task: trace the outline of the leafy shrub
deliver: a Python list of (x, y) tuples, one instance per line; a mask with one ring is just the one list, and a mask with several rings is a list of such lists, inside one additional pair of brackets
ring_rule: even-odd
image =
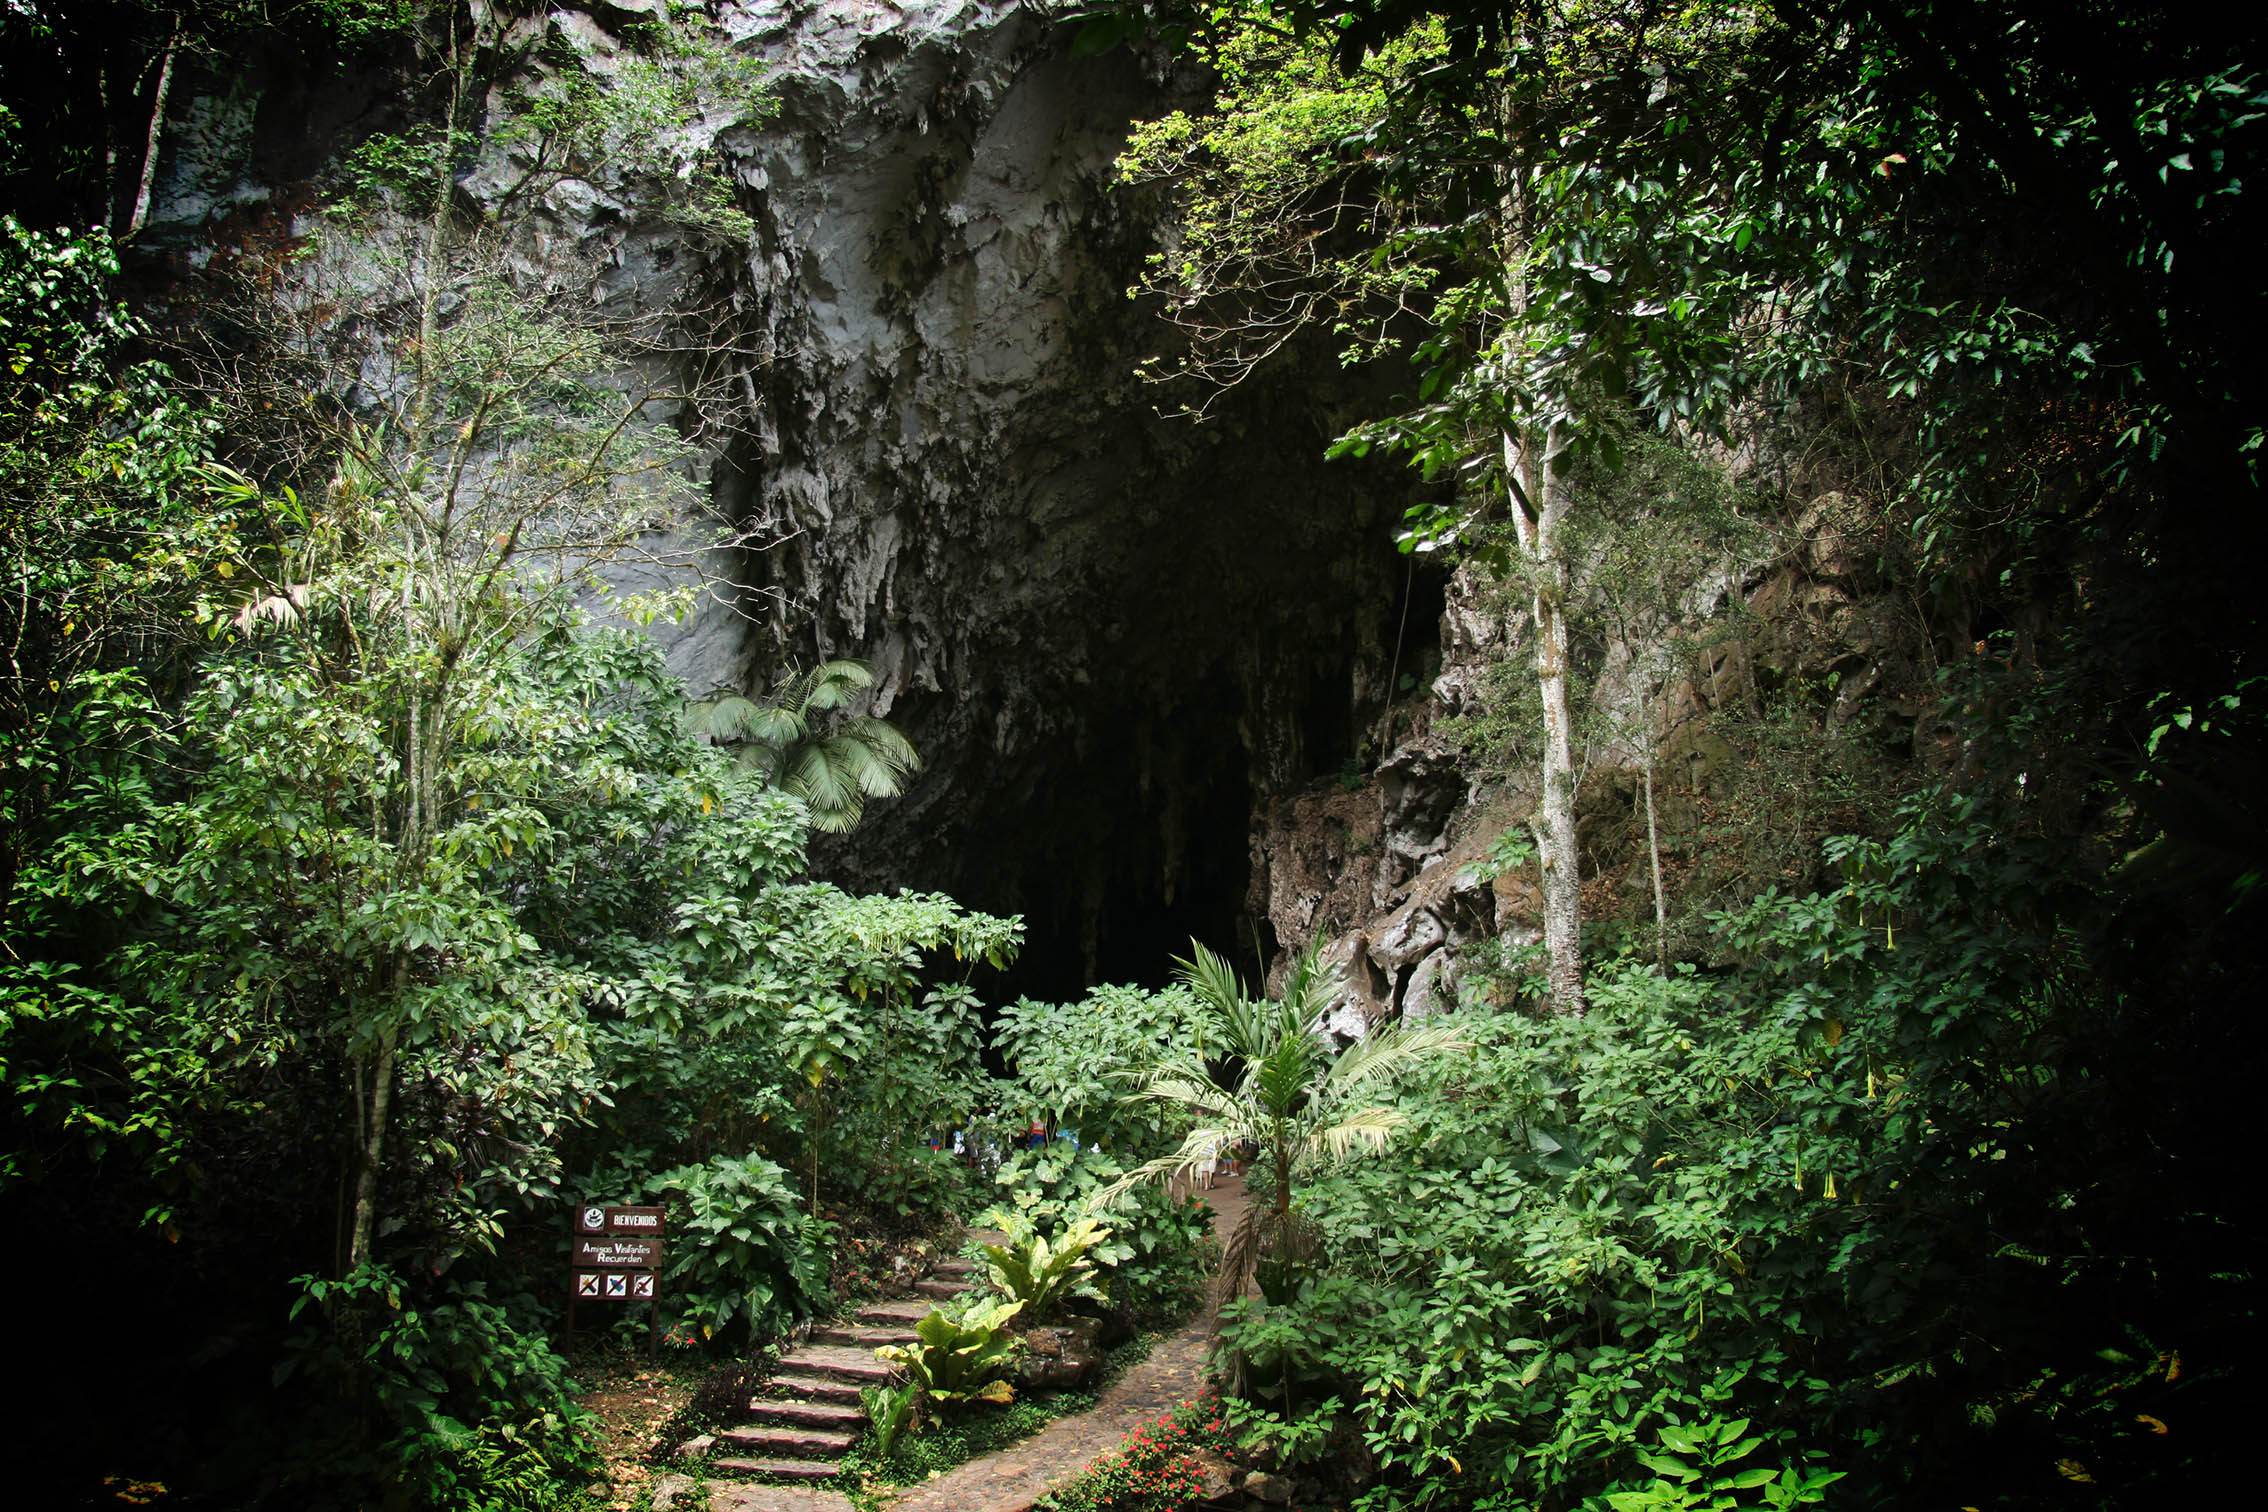
[(1023, 1305), (1030, 1320), (1040, 1321), (1057, 1303), (1074, 1294), (1096, 1295), (1085, 1279), (1096, 1271), (1097, 1261), (1110, 1265), (1127, 1253), (1124, 1246), (1111, 1246), (1111, 1230), (1101, 1228), (1095, 1217), (1082, 1215), (1051, 1240), (1019, 1216), (995, 1209), (987, 1217), (1007, 1227), (1008, 1244), (982, 1246), (991, 1280), (1001, 1292)]
[(1222, 1246), (1214, 1234), (1214, 1209), (1194, 1194), (1175, 1201), (1162, 1186), (1148, 1186), (1129, 1192), (1112, 1214), (1115, 1237), (1129, 1252), (1104, 1282), (1107, 1294), (1135, 1327), (1179, 1322), (1199, 1306), (1222, 1261)]
[(684, 1323), (708, 1339), (740, 1323), (757, 1339), (767, 1337), (782, 1322), (808, 1314), (827, 1293), (830, 1225), (807, 1216), (784, 1168), (751, 1154), (682, 1167), (652, 1178), (652, 1191), (673, 1193), (671, 1262), (664, 1281), (680, 1299)]
[(1092, 989), (1076, 1004), (1045, 1004), (1022, 998), (1002, 1012), (993, 1031), (993, 1046), (1014, 1071), (1015, 1096), (1062, 1126), (1078, 1128), (1084, 1147), (1105, 1146), (1131, 1160), (1177, 1141), (1185, 1120), (1167, 1105), (1127, 1102), (1125, 1092), (1154, 1071), (1174, 1044), (1191, 1042), (1199, 1032), (1199, 1012), (1194, 998), (1182, 986), (1156, 991), (1109, 983)]
[(1224, 1312), (1223, 1340), (1245, 1363), (1245, 1388), (1267, 1411), (1253, 1433), (1292, 1462), (1333, 1442), (1333, 1416), (1345, 1412), (1389, 1482), (1417, 1487), (1421, 1501), (1462, 1479), (1458, 1465), (1495, 1464), (1546, 1490), (1609, 1478), (1653, 1425), (1713, 1414), (1741, 1386), (1800, 1396), (1807, 1376), (1789, 1337), (1823, 1286), (1855, 1209), (1826, 1196), (1827, 1182), (1852, 1180), (1848, 1135), (1775, 1118), (1788, 1082), (1815, 1088), (1820, 1047), (1798, 1021), (1727, 1023), (1709, 983), (1629, 968), (1595, 974), (1587, 1016), (1478, 1018), (1467, 1026), (1479, 1048), (1471, 1068), (1404, 1095), (1415, 1128), (1404, 1163), (1349, 1166), (1311, 1186), (1305, 1207), (1336, 1264), (1275, 1298), (1239, 1300)]
[(1053, 1140), (1037, 1150), (1017, 1150), (1002, 1160), (992, 1180), (1002, 1196), (996, 1211), (1038, 1228), (1061, 1229), (1080, 1215), (1097, 1210), (1101, 1193), (1121, 1177), (1125, 1168), (1116, 1156), (1088, 1142), (1073, 1148), (1069, 1141)]
[[(1384, 1495), (1426, 1503), (1488, 1483), (1557, 1503), (1621, 1482), (1667, 1426), (1752, 1418), (1766, 1433), (1795, 1425), (1881, 1497), (1895, 1498), (1922, 1477), (2038, 1475), (2114, 1459), (2137, 1475), (2180, 1473), (2158, 1401), (2188, 1375), (2170, 1346), (2124, 1343), (2133, 1309), (2171, 1305), (2137, 1238), (2106, 1225), (2143, 1200), (2127, 1183), (2166, 1177), (2136, 1160), (2101, 1114), (2120, 1089), (2089, 1042), (2149, 1046), (2144, 1022), (2071, 987), (2075, 931), (2053, 931), (2055, 875), (1986, 803), (1938, 796), (1909, 804), (1893, 837), (1831, 844), (1842, 886), (1807, 899), (1770, 895), (1718, 922), (1734, 967), (1716, 975), (1614, 960), (1597, 967), (1584, 1017), (1469, 1013), (1477, 1054), (1403, 1089), (1413, 1134), (1397, 1163), (1344, 1168), (1309, 1188), (1304, 1202), (1330, 1263), (1279, 1298), (1230, 1308), (1222, 1338), (1245, 1356), (1261, 1437), (1292, 1448), (1354, 1433), (1386, 1476)], [(2200, 1256), (2179, 1317), (2233, 1316), (2240, 1305)], [(2118, 1411), (2064, 1410), (2110, 1392)], [(1936, 1393), (1892, 1389), (1935, 1376)], [(2030, 1468), (2001, 1468), (2013, 1444)], [(2181, 1212), (2155, 1197), (2142, 1212)]]
[(374, 1450), (360, 1454), (342, 1447), (354, 1430), (342, 1423), (338, 1437), (313, 1444), (302, 1476), (334, 1484), (343, 1473), (383, 1480), (440, 1509), (542, 1508), (562, 1477), (587, 1463), (564, 1362), (537, 1331), (525, 1331), (481, 1281), (440, 1278), (424, 1291), (381, 1267), (366, 1267), (341, 1281), (302, 1276), (291, 1316), (302, 1323), (277, 1374), (278, 1383), (301, 1376), (331, 1388), (341, 1400), (369, 1402), (385, 1436)]
[(873, 1449), (876, 1456), (886, 1462), (894, 1456), (901, 1438), (917, 1421), (922, 1389), (918, 1382), (908, 1381), (900, 1384), (861, 1388), (860, 1397), (873, 1433)]
[[(1123, 1190), (1108, 1206), (1112, 1240), (1100, 1258), (1113, 1267), (1108, 1277), (1093, 1283), (1107, 1306), (1121, 1310), (1127, 1324), (1178, 1320), (1198, 1303), (1219, 1262), (1219, 1246), (1212, 1233), (1213, 1209), (1194, 1194), (1176, 1200), (1163, 1185), (1147, 1184)], [(1115, 1155), (1085, 1144), (1075, 1150), (1065, 1141), (1055, 1141), (1037, 1151), (1018, 1151), (1003, 1161), (993, 1180), (1005, 1197), (987, 1219), (1013, 1235), (1024, 1229), (1059, 1231), (1096, 1209), (1102, 1195), (1125, 1174)]]
[(875, 1356), (905, 1369), (910, 1382), (918, 1388), (923, 1407), (951, 1411), (977, 1401), (1007, 1403), (1013, 1399), (1013, 1387), (1006, 1379), (1018, 1342), (1005, 1326), (1023, 1310), (1020, 1302), (992, 1304), (979, 1301), (956, 1314), (936, 1307), (916, 1325), (918, 1344), (881, 1346)]
[[(1731, 1512), (1744, 1507), (1767, 1507), (1777, 1511), (1826, 1501), (1826, 1487), (1843, 1478), (1843, 1473), (1786, 1465), (1733, 1468), (1771, 1440), (1765, 1435), (1748, 1436), (1750, 1419), (1732, 1420), (1718, 1419), (1692, 1426), (1664, 1424), (1659, 1431), (1660, 1452), (1639, 1452), (1637, 1460), (1656, 1475), (1650, 1483), (1606, 1493), (1585, 1503), (1590, 1512)], [(1750, 1491), (1761, 1493), (1753, 1499), (1742, 1494)]]
[(1137, 1427), (1116, 1451), (1096, 1461), (1088, 1470), (1051, 1490), (1038, 1505), (1045, 1512), (1174, 1512), (1196, 1505), (1203, 1497), (1203, 1480), (1196, 1458), (1201, 1454), (1225, 1455), (1234, 1438), (1217, 1399), (1207, 1396), (1190, 1402)]

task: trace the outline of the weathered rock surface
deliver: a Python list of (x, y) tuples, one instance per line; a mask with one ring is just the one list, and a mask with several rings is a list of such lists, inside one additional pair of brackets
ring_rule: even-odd
[[(1129, 122), (1199, 98), (1205, 81), (1178, 64), (1126, 50), (1073, 60), (1068, 27), (1026, 6), (973, 0), (727, 0), (713, 12), (737, 48), (769, 65), (767, 113), (712, 109), (682, 124), (683, 145), (722, 162), (755, 229), (746, 245), (720, 248), (642, 209), (635, 182), (562, 189), (518, 277), (586, 281), (616, 309), (715, 308), (741, 364), (738, 413), (691, 418), (726, 440), (705, 468), (714, 514), (777, 544), (727, 563), (739, 591), (661, 634), (693, 693), (760, 688), (820, 656), (862, 656), (880, 673), (872, 708), (907, 729), (928, 761), (914, 789), (816, 859), (851, 885), (945, 887), (975, 905), (1031, 917), (1025, 981), (1059, 992), (1092, 978), (1151, 973), (1194, 932), (1226, 944), (1243, 936), (1250, 807), (1350, 759), (1392, 676), (1393, 636), (1410, 576), (1385, 531), (1422, 486), (1398, 463), (1322, 461), (1364, 378), (1342, 375), (1327, 337), (1301, 362), (1255, 380), (1203, 428), (1153, 413), (1167, 398), (1133, 376), (1167, 329), (1125, 292), (1158, 244), (1154, 203), (1110, 182)], [(376, 87), (321, 116), (304, 100), (275, 110), (286, 80), (186, 84), (153, 235), (191, 242), (219, 234), (220, 219), (291, 199), (272, 165), (313, 172), (321, 150), (398, 121)], [(586, 2), (514, 23), (609, 70), (633, 13)], [(475, 200), (508, 177), (489, 163), (461, 180)], [(623, 572), (625, 587), (656, 587), (668, 574)]]
[(1079, 1390), (1091, 1384), (1103, 1368), (1104, 1356), (1100, 1343), (1101, 1320), (1080, 1317), (1059, 1325), (1041, 1325), (1021, 1332), (1025, 1348), (1016, 1368), (1020, 1381), (1031, 1391)]
[[(1732, 810), (1756, 798), (1758, 770), (1777, 759), (1756, 745), (1765, 683), (1808, 687), (1824, 732), (1863, 740), (1872, 760), (1937, 760), (1916, 690), (1927, 681), (1916, 652), (1927, 640), (1906, 607), (1875, 591), (1883, 520), (1831, 490), (1802, 510), (1792, 528), (1703, 573), (1679, 623), (1652, 645), (1609, 644), (1590, 652), (1591, 727), (1622, 734), (1589, 741), (1578, 813), (1586, 922), (1652, 923), (1653, 908), (1641, 768), (1644, 748), (1653, 754), (1656, 821), (1672, 878), (1707, 881), (1712, 833), (1738, 828), (1749, 851), (1765, 849), (1754, 836), (1790, 825), (1792, 815)], [(1489, 858), (1499, 837), (1522, 835), (1534, 794), (1519, 774), (1497, 789), (1467, 782), (1438, 723), (1483, 709), (1490, 666), (1526, 671), (1528, 615), (1504, 594), (1486, 591), (1466, 567), (1449, 582), (1439, 623), (1439, 672), (1402, 721), (1407, 732), (1374, 770), (1353, 781), (1320, 780), (1271, 798), (1255, 811), (1250, 905), (1288, 945), (1318, 939), (1344, 984), (1326, 1022), (1341, 1037), (1357, 1037), (1383, 1016), (1433, 1014), (1457, 1002), (1472, 943), (1491, 938), (1516, 948), (1540, 937), (1534, 862), (1504, 870)], [(1759, 873), (1751, 853), (1719, 861), (1719, 878), (1746, 871), (1746, 885), (1794, 877)], [(1783, 861), (1816, 863), (1800, 836)]]
[[(1126, 50), (1072, 59), (1069, 26), (998, 0), (725, 0), (713, 11), (735, 47), (770, 69), (766, 110), (707, 107), (678, 132), (728, 171), (753, 234), (725, 247), (645, 210), (634, 182), (563, 189), (516, 277), (582, 281), (617, 309), (708, 308), (739, 364), (732, 412), (676, 419), (718, 439), (701, 470), (714, 518), (774, 544), (719, 561), (737, 587), (663, 635), (693, 694), (764, 687), (817, 657), (861, 656), (879, 672), (871, 708), (907, 730), (928, 761), (909, 793), (815, 855), (822, 871), (855, 886), (943, 888), (975, 906), (1028, 916), (1027, 956), (1006, 989), (1066, 996), (1093, 979), (1156, 977), (1190, 937), (1274, 960), (1320, 936), (1346, 976), (1331, 1026), (1350, 1035), (1384, 1012), (1433, 1012), (1455, 998), (1457, 948), (1483, 936), (1530, 937), (1533, 876), (1483, 876), (1489, 846), (1528, 810), (1524, 792), (1477, 790), (1433, 724), (1478, 708), (1489, 662), (1522, 657), (1527, 618), (1460, 575), (1447, 584), (1393, 551), (1389, 529), (1424, 486), (1396, 462), (1323, 462), (1323, 443), (1400, 375), (1342, 371), (1326, 336), (1257, 374), (1202, 427), (1160, 417), (1135, 365), (1165, 348), (1166, 326), (1124, 293), (1159, 243), (1156, 203), (1111, 181), (1129, 123), (1201, 98), (1206, 81), (1164, 58)], [(1690, 607), (1739, 603), (1750, 629), (1681, 647), (1665, 689), (1655, 666), (1609, 647), (1592, 697), (1625, 728), (1651, 731), (1663, 823), (1697, 833), (1735, 758), (1714, 717), (1754, 702), (1758, 678), (1833, 672), (1837, 723), (1882, 718), (1873, 690), (1912, 684), (1898, 614), (1874, 597), (1864, 512), (1825, 492), (1769, 567), (1730, 564)], [(191, 251), (226, 233), (230, 217), (289, 216), (329, 150), (399, 121), (383, 75), (322, 89), (253, 72), (180, 88), (151, 236)], [(1631, 906), (1631, 750), (1593, 747), (1584, 846), (1610, 906)], [(517, 21), (525, 42), (551, 37), (606, 73), (641, 6), (586, 2)], [(477, 200), (504, 180), (486, 163), (460, 185)], [(658, 586), (668, 574), (622, 571), (625, 587)]]

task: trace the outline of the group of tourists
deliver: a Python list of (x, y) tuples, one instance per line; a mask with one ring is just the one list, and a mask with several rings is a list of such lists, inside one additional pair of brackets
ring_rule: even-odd
[(1035, 1113), (1023, 1130), (1002, 1137), (983, 1109), (977, 1111), (961, 1124), (940, 1133), (931, 1133), (926, 1142), (928, 1147), (975, 1165), (986, 1173), (996, 1170), (1006, 1149), (1040, 1150), (1052, 1142), (1063, 1142), (1074, 1155), (1081, 1147), (1079, 1132), (1073, 1129), (1050, 1129)]

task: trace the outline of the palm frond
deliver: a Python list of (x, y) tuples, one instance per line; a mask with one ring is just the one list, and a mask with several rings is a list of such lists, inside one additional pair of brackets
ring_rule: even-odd
[(811, 727), (807, 718), (797, 709), (782, 705), (749, 703), (749, 712), (741, 717), (738, 738), (783, 750), (810, 739)]
[(1263, 1243), (1272, 1209), (1265, 1203), (1253, 1200), (1246, 1208), (1224, 1245), (1221, 1267), (1215, 1282), (1210, 1307), (1215, 1313), (1224, 1304), (1244, 1295), (1251, 1287), (1254, 1272), (1264, 1247)]
[(737, 745), (733, 748), (734, 759), (742, 768), (757, 773), (769, 785), (780, 786), (786, 752), (777, 748), (750, 742)]
[(1286, 1010), (1300, 1013), (1304, 1024), (1318, 1015), (1337, 983), (1338, 972), (1324, 967), (1322, 960), (1323, 941), (1318, 935), (1296, 958), (1286, 978), (1281, 1000)]
[(1192, 939), (1193, 956), (1189, 958), (1174, 958), (1180, 980), (1190, 987), (1201, 1003), (1226, 1017), (1244, 1004), (1246, 995), (1243, 983), (1229, 963), (1201, 943)]
[(863, 810), (863, 793), (829, 760), (823, 745), (808, 745), (794, 755), (793, 762), (781, 779), (782, 788), (804, 799), (814, 827), (829, 833), (842, 833), (855, 825)]
[(879, 758), (910, 771), (922, 769), (922, 761), (916, 748), (905, 734), (886, 720), (874, 715), (847, 716), (836, 727), (867, 745)]
[(751, 700), (741, 695), (726, 695), (716, 699), (691, 702), (685, 706), (684, 721), (687, 731), (694, 736), (727, 743), (746, 738), (746, 722), (759, 707)]
[(864, 662), (846, 659), (822, 662), (791, 680), (781, 701), (808, 711), (832, 711), (848, 707), (858, 695), (874, 684), (875, 677), (871, 667)]
[(1301, 1110), (1313, 1094), (1323, 1056), (1322, 1044), (1303, 1031), (1282, 1035), (1264, 1057), (1254, 1062), (1247, 1080), (1252, 1095), (1272, 1117), (1291, 1117)]
[(833, 763), (869, 797), (894, 797), (903, 791), (909, 766), (886, 744), (872, 739), (869, 732), (846, 721), (820, 743)]
[(1235, 1136), (1228, 1130), (1201, 1126), (1190, 1131), (1175, 1152), (1148, 1161), (1125, 1172), (1117, 1180), (1095, 1192), (1091, 1205), (1099, 1211), (1137, 1185), (1166, 1178), (1192, 1170), (1207, 1159), (1214, 1158)]
[(1233, 1099), (1212, 1083), (1185, 1076), (1161, 1076), (1147, 1080), (1133, 1096), (1141, 1100), (1170, 1102), (1204, 1116), (1221, 1118), (1231, 1113), (1235, 1106)]
[(1374, 1153), (1385, 1146), (1395, 1131), (1407, 1124), (1407, 1116), (1397, 1109), (1375, 1105), (1344, 1115), (1310, 1133), (1308, 1148), (1328, 1162), (1346, 1161), (1359, 1153)]
[(856, 741), (840, 735), (831, 735), (813, 743), (811, 750), (832, 770), (835, 781), (846, 789), (854, 789), (863, 796), (891, 796), (899, 789), (890, 773), (877, 762), (870, 751)]
[(1413, 1025), (1405, 1023), (1378, 1031), (1337, 1056), (1326, 1078), (1335, 1091), (1349, 1091), (1392, 1075), (1417, 1062), (1448, 1051), (1471, 1048), (1472, 1043), (1460, 1026), (1444, 1020)]

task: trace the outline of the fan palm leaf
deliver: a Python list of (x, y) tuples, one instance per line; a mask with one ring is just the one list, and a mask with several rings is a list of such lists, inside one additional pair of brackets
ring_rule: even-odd
[(791, 750), (810, 741), (813, 732), (810, 720), (802, 710), (784, 706), (751, 704), (751, 712), (741, 718), (738, 738), (782, 751)]

